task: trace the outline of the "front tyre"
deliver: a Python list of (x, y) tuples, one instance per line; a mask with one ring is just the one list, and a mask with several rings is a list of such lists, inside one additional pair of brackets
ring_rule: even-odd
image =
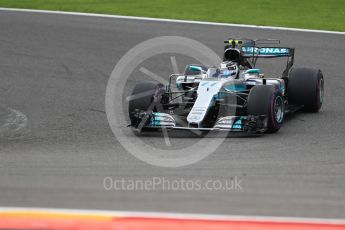
[(285, 106), (284, 99), (281, 93), (275, 86), (271, 85), (259, 85), (252, 88), (250, 92), (248, 97), (247, 112), (248, 115), (256, 115), (254, 116), (263, 115), (267, 115), (267, 131), (265, 132), (271, 133), (275, 133), (280, 129), (282, 124), (284, 120), (285, 112)]
[(164, 86), (159, 83), (149, 81), (145, 81), (137, 84), (134, 88), (132, 92), (131, 97), (128, 108), (129, 116), (131, 123), (131, 125), (137, 128), (141, 121), (141, 118), (137, 116), (139, 112), (145, 112), (149, 114), (157, 110), (157, 106), (160, 102), (161, 96), (164, 92)]

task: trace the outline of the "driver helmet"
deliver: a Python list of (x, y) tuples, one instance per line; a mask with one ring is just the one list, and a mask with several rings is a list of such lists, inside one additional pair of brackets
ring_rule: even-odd
[(229, 62), (222, 62), (221, 65), (220, 72), (220, 76), (225, 78), (232, 77), (237, 78), (239, 73), (239, 69), (237, 64), (235, 62), (231, 62), (231, 61)]

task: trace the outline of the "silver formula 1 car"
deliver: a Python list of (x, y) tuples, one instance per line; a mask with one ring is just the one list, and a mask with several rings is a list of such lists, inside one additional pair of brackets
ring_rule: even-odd
[[(215, 130), (222, 131), (256, 133), (271, 132), (277, 132), (283, 123), (285, 115), (300, 110), (312, 112), (318, 112), (322, 106), (324, 94), (324, 78), (320, 69), (294, 68), (294, 48), (278, 47), (280, 40), (273, 40), (227, 39), (225, 43), (223, 62), (218, 66), (206, 66), (198, 64), (187, 65), (183, 74), (175, 74), (170, 76), (169, 84), (165, 85), (153, 82), (141, 82), (134, 87), (129, 105), (129, 115), (131, 126), (140, 131), (166, 128), (173, 129), (211, 131)], [(281, 76), (266, 77), (255, 64), (259, 58), (283, 58), (287, 59), (286, 67)]]

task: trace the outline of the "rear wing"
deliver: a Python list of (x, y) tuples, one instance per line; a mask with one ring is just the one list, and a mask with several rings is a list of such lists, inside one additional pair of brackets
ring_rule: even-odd
[(295, 49), (287, 47), (283, 47), (277, 46), (280, 44), (280, 40), (274, 39), (258, 39), (256, 40), (243, 38), (237, 39), (228, 38), (230, 39), (223, 41), (227, 44), (224, 49), (224, 53), (230, 50), (230, 51), (237, 50), (238, 54), (237, 55), (239, 59), (245, 59), (250, 60), (254, 67), (255, 66), (258, 58), (272, 58), (287, 57), (287, 64), (286, 68), (283, 73), (283, 76), (287, 76), (290, 69), (293, 66)]
[(290, 57), (294, 54), (294, 50), (293, 48), (283, 47), (260, 47), (246, 46), (242, 46), (241, 51), (242, 57), (248, 58), (257, 57), (271, 58), (278, 57)]

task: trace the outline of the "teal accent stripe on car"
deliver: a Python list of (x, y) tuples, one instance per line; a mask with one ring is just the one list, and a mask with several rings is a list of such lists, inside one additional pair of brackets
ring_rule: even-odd
[(224, 87), (226, 89), (230, 91), (237, 91), (246, 90), (246, 85), (228, 85)]

